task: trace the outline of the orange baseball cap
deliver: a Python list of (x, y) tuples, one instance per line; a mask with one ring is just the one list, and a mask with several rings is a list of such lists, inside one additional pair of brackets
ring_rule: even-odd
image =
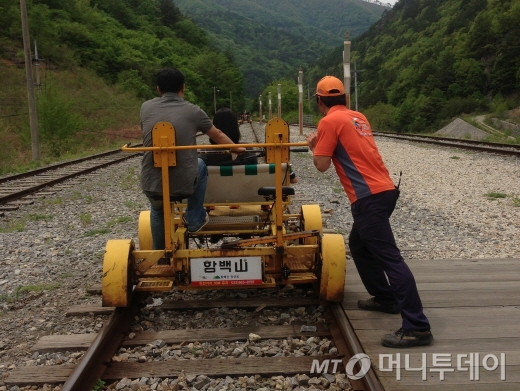
[(344, 84), (337, 78), (333, 76), (325, 76), (318, 82), (315, 95), (322, 96), (339, 96), (345, 94)]

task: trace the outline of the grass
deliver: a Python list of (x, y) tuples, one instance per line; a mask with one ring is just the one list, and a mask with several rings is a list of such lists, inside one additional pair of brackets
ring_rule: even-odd
[(90, 194), (84, 195), (83, 193), (79, 191), (75, 191), (69, 198), (70, 201), (75, 201), (84, 200), (87, 204), (91, 204), (93, 201), (92, 197)]
[(135, 210), (140, 210), (144, 208), (141, 202), (137, 202), (128, 200), (126, 201), (124, 201), (124, 206), (130, 209)]
[(33, 214), (29, 214), (28, 217), (29, 220), (38, 221), (51, 221), (54, 217), (54, 215), (47, 215)]
[[(25, 70), (0, 64), (0, 80), (2, 84), (0, 99), (11, 104), (0, 106), (0, 144), (9, 146), (0, 153), (0, 176), (23, 172), (57, 162), (91, 155), (96, 153), (120, 148), (126, 142), (140, 142), (140, 135), (138, 130), (139, 118), (139, 110), (142, 100), (124, 91), (121, 86), (108, 84), (93, 72), (77, 68), (72, 71), (57, 71), (47, 70), (40, 98), (53, 88), (53, 91), (66, 99), (62, 104), (68, 107), (71, 115), (80, 120), (81, 127), (74, 132), (69, 132), (68, 137), (60, 142), (59, 157), (52, 153), (52, 140), (43, 130), (44, 114), (42, 107), (38, 107), (38, 114), (40, 135), (39, 139), (40, 160), (33, 162), (29, 121), (29, 116), (20, 114), (28, 112), (24, 99), (11, 99), (11, 97), (22, 97), (27, 95), (25, 83)], [(60, 107), (55, 109), (59, 113)]]
[(103, 380), (99, 379), (98, 378), (94, 387), (91, 391), (101, 391), (103, 388), (105, 384), (105, 382)]
[(28, 294), (32, 292), (39, 292), (55, 290), (61, 286), (58, 284), (54, 283), (52, 284), (44, 284), (21, 286), (17, 287), (12, 295), (6, 294), (0, 295), (0, 302), (13, 302), (20, 299), (24, 297)]
[(63, 203), (63, 199), (60, 197), (56, 198), (48, 198), (50, 199), (45, 198), (43, 201), (43, 204), (48, 205), (62, 205)]
[(24, 219), (20, 219), (8, 222), (6, 226), (2, 228), (0, 228), (0, 233), (2, 233), (23, 232), (25, 229), (26, 220)]
[(488, 192), (487, 194), (486, 192), (486, 197), (491, 200), (496, 199), (500, 199), (507, 198), (507, 194), (495, 192)]
[(130, 217), (118, 217), (118, 218), (111, 220), (107, 223), (107, 227), (112, 227), (117, 224), (120, 223), (131, 222), (133, 219)]
[(111, 230), (107, 228), (103, 228), (101, 229), (97, 229), (89, 230), (85, 235), (85, 236), (90, 237), (99, 235), (111, 232)]
[(123, 223), (134, 221), (132, 217), (122, 216), (123, 217), (118, 217), (111, 220), (106, 223), (106, 227), (105, 228), (93, 229), (85, 233), (85, 236), (90, 237), (107, 233), (111, 232), (111, 228), (118, 224)]
[(496, 192), (489, 192), (485, 194), (488, 200), (504, 199), (510, 197), (512, 201), (514, 207), (520, 207), (520, 197), (513, 195), (509, 196), (508, 194)]
[(81, 213), (79, 217), (81, 222), (84, 226), (90, 225), (92, 222), (92, 217), (90, 213)]
[(72, 194), (69, 198), (69, 200), (73, 201), (77, 201), (82, 199), (83, 197), (82, 193), (78, 191), (76, 191), (72, 193)]
[(58, 288), (59, 284), (54, 283), (52, 284), (43, 284), (35, 285), (21, 286), (16, 288), (15, 293), (18, 295), (22, 295), (33, 292), (40, 292), (48, 290), (54, 290)]

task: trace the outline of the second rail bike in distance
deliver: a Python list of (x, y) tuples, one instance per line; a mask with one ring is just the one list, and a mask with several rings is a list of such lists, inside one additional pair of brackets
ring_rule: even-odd
[[(166, 245), (164, 249), (153, 250), (149, 210), (140, 212), (138, 231), (139, 249), (132, 239), (116, 239), (107, 241), (103, 263), (102, 290), (102, 306), (127, 307), (134, 291), (170, 291), (175, 287), (180, 290), (207, 289), (267, 288), (287, 284), (312, 284), (323, 301), (343, 301), (346, 266), (346, 255), (343, 235), (323, 233), (322, 218), (318, 204), (302, 205), (299, 213), (290, 213), (289, 208), (294, 189), (285, 185), (289, 180), (290, 147), (303, 147), (308, 143), (289, 143), (289, 126), (284, 120), (275, 118), (266, 125), (265, 143), (240, 144), (241, 147), (260, 149), (265, 152), (265, 164), (222, 166), (208, 166), (208, 182), (204, 204), (209, 215), (209, 223), (197, 233), (189, 233), (183, 218), (187, 205), (184, 200), (170, 200), (168, 168), (176, 165), (176, 151), (183, 149), (230, 149), (237, 145), (209, 145), (175, 146), (175, 130), (171, 124), (162, 122), (155, 125), (152, 135), (153, 147), (130, 148), (126, 144), (121, 150), (129, 152), (152, 151), (155, 166), (162, 170), (163, 197)], [(204, 248), (194, 245), (195, 240), (208, 239), (215, 245)]]

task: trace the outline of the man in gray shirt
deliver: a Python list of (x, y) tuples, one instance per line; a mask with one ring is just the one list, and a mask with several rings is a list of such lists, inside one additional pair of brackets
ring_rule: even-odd
[[(214, 126), (211, 120), (201, 108), (184, 100), (185, 76), (176, 68), (166, 68), (159, 71), (157, 75), (157, 90), (161, 96), (144, 102), (140, 112), (140, 123), (143, 134), (143, 146), (147, 147), (152, 146), (152, 129), (157, 122), (168, 122), (172, 124), (175, 130), (176, 146), (191, 145), (196, 145), (196, 133), (200, 131), (206, 134), (217, 144), (233, 144), (229, 137)], [(170, 196), (178, 198), (187, 198), (186, 220), (189, 233), (195, 233), (201, 230), (208, 222), (209, 218), (203, 206), (207, 180), (207, 169), (205, 163), (198, 157), (197, 150), (176, 150), (176, 166), (169, 168)], [(145, 195), (149, 198), (151, 205), (151, 227), (153, 243), (153, 249), (165, 249), (163, 202), (162, 197), (161, 168), (154, 166), (152, 152), (145, 152), (142, 160), (141, 179), (141, 187)], [(244, 148), (238, 147), (232, 150), (236, 153), (244, 152)]]

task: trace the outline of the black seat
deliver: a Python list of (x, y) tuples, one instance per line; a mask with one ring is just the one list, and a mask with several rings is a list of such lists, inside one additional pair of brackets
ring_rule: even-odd
[[(182, 203), (182, 201), (189, 197), (186, 197), (170, 196), (170, 202), (177, 202)], [(163, 196), (161, 195), (156, 195), (152, 197), (152, 199), (157, 200), (162, 200), (163, 198)]]
[[(267, 186), (269, 187), (262, 187), (258, 189), (258, 195), (260, 195), (266, 197), (274, 197), (276, 194), (276, 187), (272, 186)], [(282, 186), (282, 196), (284, 197), (295, 194), (294, 188), (290, 186)]]

